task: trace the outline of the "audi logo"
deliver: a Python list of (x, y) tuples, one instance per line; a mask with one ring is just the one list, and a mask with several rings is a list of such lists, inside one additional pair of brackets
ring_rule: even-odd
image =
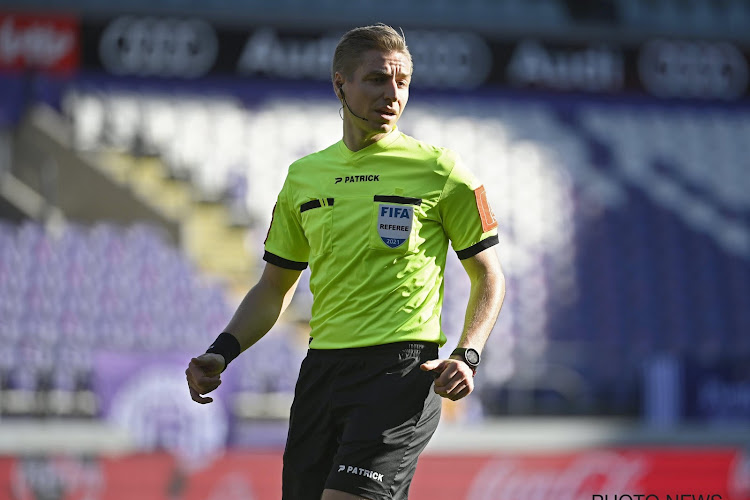
[(413, 59), (414, 71), (413, 83), (438, 88), (476, 88), (485, 82), (492, 67), (492, 54), (485, 41), (480, 37), (472, 33), (450, 32), (412, 31), (407, 34), (407, 42)]
[[(435, 88), (477, 88), (486, 81), (492, 66), (492, 54), (486, 42), (477, 35), (471, 33), (451, 32), (409, 31), (406, 36), (414, 65), (414, 75), (412, 83)], [(331, 59), (340, 35), (323, 37), (312, 40), (299, 39), (279, 36), (273, 28), (263, 28), (258, 30), (247, 40), (237, 66), (238, 72), (248, 75), (259, 74), (289, 78), (316, 78), (324, 80), (330, 78)]]
[(106, 27), (100, 40), (99, 53), (103, 65), (109, 72), (119, 75), (156, 76), (168, 77), (197, 78), (208, 72), (215, 63), (218, 52), (218, 40), (213, 27), (201, 20), (193, 19), (149, 18), (128, 17), (117, 18)]
[(722, 42), (665, 40), (654, 40), (645, 44), (639, 55), (638, 65), (641, 78), (645, 87), (653, 94), (662, 97), (735, 99), (744, 94), (748, 83), (748, 64), (740, 51), (733, 44)]

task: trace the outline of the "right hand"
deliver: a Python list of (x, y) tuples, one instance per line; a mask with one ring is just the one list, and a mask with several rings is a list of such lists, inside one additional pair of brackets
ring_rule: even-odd
[(192, 358), (186, 371), (186, 376), (190, 392), (191, 398), (195, 401), (201, 404), (211, 403), (213, 398), (201, 396), (214, 390), (221, 384), (220, 375), (225, 367), (225, 360), (223, 356), (213, 353), (206, 353), (197, 357)]

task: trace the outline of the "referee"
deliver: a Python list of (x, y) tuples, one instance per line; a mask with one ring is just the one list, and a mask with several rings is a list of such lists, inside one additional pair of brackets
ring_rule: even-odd
[[(505, 293), (504, 277), (493, 247), (498, 243), (497, 226), (484, 189), (453, 152), (418, 141), (400, 132), (396, 125), (408, 101), (413, 62), (402, 35), (385, 24), (356, 28), (343, 35), (335, 51), (332, 68), (333, 89), (342, 104), (343, 140), (293, 163), (279, 195), (265, 245), (266, 266), (259, 281), (247, 294), (228, 325), (205, 353), (191, 360), (186, 373), (192, 399), (201, 404), (213, 401), (204, 395), (219, 387), (221, 371), (242, 351), (253, 345), (269, 331), (291, 300), (302, 270), (311, 267), (310, 288), (313, 294), (310, 349), (300, 369), (284, 455), (283, 500), (406, 499), (419, 457), (438, 425), (442, 397), (457, 401), (472, 392), (482, 349), (499, 313)], [(438, 350), (447, 340), (440, 327), (444, 272), (449, 241), (472, 282), (462, 335), (449, 359), (438, 359)]]

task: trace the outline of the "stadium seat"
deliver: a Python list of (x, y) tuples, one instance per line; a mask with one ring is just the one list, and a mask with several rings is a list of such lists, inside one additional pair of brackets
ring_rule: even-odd
[[(639, 360), (657, 351), (718, 357), (747, 351), (750, 177), (745, 175), (750, 157), (750, 115), (744, 109), (690, 104), (518, 97), (499, 94), (481, 98), (432, 96), (412, 104), (399, 127), (417, 138), (454, 149), (485, 183), (500, 229), (500, 244), (497, 249), (507, 274), (508, 294), (501, 318), (486, 348), (500, 358), (529, 360), (493, 371), (487, 382), (499, 386), (516, 376), (530, 376), (523, 370), (563, 362), (565, 369), (585, 377), (588, 396), (606, 398), (617, 408), (634, 408), (636, 378), (623, 376), (621, 392), (607, 393), (618, 374), (637, 372)], [(303, 155), (327, 146), (340, 135), (341, 123), (329, 99), (288, 94), (244, 102), (196, 94), (165, 96), (156, 92), (109, 96), (99, 91), (78, 92), (81, 112), (89, 115), (81, 123), (96, 122), (101, 110), (115, 103), (128, 115), (141, 112), (141, 118), (117, 121), (119, 137), (142, 134), (177, 176), (184, 174), (204, 197), (221, 198), (249, 222), (247, 249), (259, 258), (271, 211), (290, 162)], [(147, 231), (132, 242), (107, 225), (77, 243), (73, 237), (60, 254), (50, 255), (33, 230), (2, 251), (15, 265), (0, 268), (10, 278), (0, 287), (4, 294), (35, 289), (11, 268), (29, 269), (31, 256), (18, 250), (22, 238), (41, 260), (66, 259), (70, 286), (84, 297), (101, 297), (101, 307), (119, 319), (115, 325), (83, 300), (66, 298), (62, 315), (75, 310), (85, 331), (101, 327), (107, 347), (162, 349), (163, 338), (127, 336), (126, 331), (158, 332), (174, 321), (183, 325), (173, 341), (201, 345), (201, 329), (219, 328), (231, 311), (207, 290), (196, 295), (194, 272)], [(443, 329), (453, 343), (462, 329), (468, 288), (464, 271), (454, 256), (447, 261)], [(652, 23), (668, 22), (670, 2), (632, 2), (625, 13), (630, 20), (640, 16)], [(291, 385), (272, 376), (242, 382), (248, 391), (274, 390)], [(309, 272), (304, 273), (292, 305), (300, 311), (310, 310)], [(60, 287), (53, 263), (36, 279), (37, 286)], [(220, 155), (195, 142), (198, 135), (224, 140)], [(60, 315), (59, 304), (35, 298), (34, 309)], [(202, 311), (188, 320), (163, 313), (175, 309)], [(282, 347), (258, 344), (258, 351), (286, 357)], [(0, 306), (23, 318), (18, 301), (10, 300)], [(263, 358), (256, 361), (272, 374), (274, 369)], [(576, 353), (557, 359), (557, 351)], [(147, 253), (152, 257), (147, 263), (138, 256)], [(513, 9), (514, 2), (503, 2), (503, 8)], [(543, 1), (529, 8), (545, 9)]]

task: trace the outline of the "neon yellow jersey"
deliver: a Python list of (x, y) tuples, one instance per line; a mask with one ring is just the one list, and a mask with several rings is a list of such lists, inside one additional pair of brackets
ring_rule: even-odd
[(460, 260), (468, 258), (498, 243), (497, 224), (487, 201), (484, 189), (451, 151), (426, 144), (395, 130), (382, 139), (357, 152), (350, 151), (342, 141), (293, 163), (278, 198), (265, 246), (264, 260), (280, 267), (302, 270), (309, 264), (311, 269), (310, 287), (313, 297), (311, 324), (312, 349), (332, 349), (368, 346), (411, 340), (435, 342), (442, 346), (447, 340), (441, 329), (441, 310), (443, 299), (443, 280), (449, 239)]

